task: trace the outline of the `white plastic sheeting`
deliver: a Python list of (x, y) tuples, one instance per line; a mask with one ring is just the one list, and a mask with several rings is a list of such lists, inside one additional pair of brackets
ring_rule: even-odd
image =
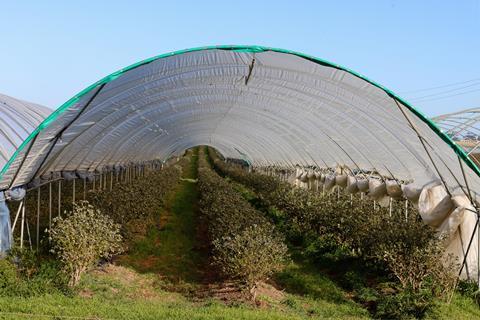
[(40, 105), (20, 100), (6, 95), (0, 94), (0, 168), (3, 168), (7, 162), (21, 144), (38, 126), (52, 111), (49, 109)]
[[(54, 172), (81, 176), (87, 173), (158, 159), (164, 160), (196, 145), (210, 145), (219, 150), (225, 157), (245, 159), (255, 167), (309, 168), (296, 174), (300, 185), (308, 186), (319, 176), (323, 188), (350, 187), (351, 192), (369, 190), (371, 197), (382, 201), (390, 197), (401, 198), (400, 190), (416, 202), (424, 186), (441, 180), (443, 191), (450, 196), (468, 196), (475, 200), (480, 190), (480, 171), (456, 144), (418, 111), (388, 90), (347, 69), (303, 54), (273, 48), (222, 46), (187, 50), (159, 56), (123, 69), (97, 82), (64, 104), (31, 134), (1, 171), (0, 190), (20, 186), (40, 178), (48, 179)], [(356, 189), (348, 176), (359, 172)]]
[[(4, 166), (21, 144), (38, 126), (52, 111), (40, 105), (20, 100), (6, 95), (0, 94), (0, 167)], [(5, 201), (5, 194), (0, 191), (0, 253), (6, 252), (11, 246), (11, 233), (10, 216), (8, 208)], [(8, 198), (19, 200), (25, 195), (19, 190), (8, 192)]]
[[(166, 55), (104, 79), (61, 107), (22, 148), (4, 171), (0, 184), (0, 189), (25, 184), (37, 176), (53, 171), (87, 171), (100, 170), (108, 166), (168, 157), (198, 144), (207, 144), (215, 147), (227, 157), (238, 158), (240, 150), (256, 166), (272, 165), (291, 166), (298, 164), (303, 166), (334, 167), (340, 165), (377, 171), (383, 175), (414, 182), (420, 186), (437, 179), (438, 175), (417, 136), (402, 112), (403, 111), (426, 142), (429, 150), (449, 187), (454, 191), (464, 184), (457, 155), (438, 133), (433, 131), (430, 124), (400, 102), (396, 102), (387, 91), (351, 73), (333, 65), (322, 64), (292, 53), (281, 52), (254, 47), (249, 50), (229, 50), (209, 49)], [(466, 164), (465, 169), (471, 178), (470, 187), (475, 191), (480, 190), (480, 180)]]

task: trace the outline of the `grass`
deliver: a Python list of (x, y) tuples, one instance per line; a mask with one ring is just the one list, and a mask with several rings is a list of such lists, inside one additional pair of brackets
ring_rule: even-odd
[[(316, 256), (312, 259), (306, 258), (309, 254), (305, 252), (308, 248), (303, 249), (291, 247), (294, 261), (290, 267), (276, 276), (276, 281), (283, 286), (291, 293), (296, 293), (290, 298), (289, 303), (292, 307), (297, 307), (299, 297), (334, 303), (337, 308), (333, 310), (332, 315), (328, 314), (328, 304), (323, 307), (322, 314), (328, 317), (341, 318), (350, 313), (358, 316), (364, 310), (368, 316), (367, 309), (357, 310), (358, 306), (354, 304), (351, 300), (364, 300), (365, 306), (371, 307), (367, 301), (375, 301), (378, 297), (378, 292), (369, 286), (368, 282), (388, 282), (387, 276), (380, 272), (372, 273), (372, 269), (364, 266), (361, 262), (342, 251)], [(425, 319), (480, 319), (480, 308), (471, 298), (456, 292), (450, 303), (438, 300), (433, 307), (426, 314)], [(254, 191), (247, 187), (226, 177), (240, 194), (256, 208), (272, 218), (272, 208), (267, 207)]]
[(197, 247), (196, 230), (197, 219), (196, 208), (198, 194), (196, 186), (197, 166), (197, 159), (198, 155), (195, 153), (191, 155), (189, 165), (185, 166), (180, 183), (167, 201), (164, 209), (160, 214), (156, 225), (149, 226), (146, 237), (135, 243), (129, 253), (121, 258), (121, 264), (130, 266), (139, 272), (145, 273), (152, 272), (168, 278), (174, 282), (199, 282), (202, 276), (201, 267), (206, 264), (205, 253)]
[[(154, 224), (148, 226), (147, 235), (135, 243), (130, 251), (113, 265), (105, 265), (85, 275), (75, 293), (68, 295), (58, 292), (27, 297), (0, 297), (0, 319), (69, 319), (73, 318), (92, 319), (291, 319), (370, 319), (368, 311), (352, 299), (353, 295), (339, 280), (339, 276), (356, 267), (350, 264), (341, 266), (329, 260), (328, 269), (320, 263), (307, 260), (300, 252), (292, 247), (292, 261), (283, 271), (272, 278), (271, 282), (277, 289), (269, 285), (258, 293), (259, 305), (255, 306), (250, 303), (232, 302), (226, 303), (213, 296), (201, 297), (192, 293), (209, 285), (208, 281), (213, 281), (205, 274), (213, 272), (209, 269), (207, 250), (202, 246), (202, 239), (198, 229), (202, 224), (197, 215), (198, 192), (196, 186), (198, 150), (189, 154), (190, 161), (183, 168), (182, 179), (167, 200), (165, 207), (159, 214)], [(449, 305), (439, 302), (436, 308), (427, 315), (427, 319), (480, 319), (480, 310), (469, 298), (456, 294)], [(253, 204), (258, 205), (256, 195), (241, 185), (236, 184), (236, 188)], [(337, 276), (332, 276), (329, 270), (336, 269)]]
[(209, 301), (199, 304), (186, 301), (181, 295), (164, 300), (160, 299), (155, 301), (145, 301), (125, 299), (106, 300), (95, 297), (87, 299), (78, 297), (70, 298), (59, 295), (48, 295), (26, 299), (18, 298), (0, 301), (0, 307), (2, 311), (0, 315), (0, 319), (26, 319), (35, 314), (35, 319), (60, 319), (64, 317), (80, 317), (92, 319), (302, 319), (302, 317), (279, 311), (252, 309), (244, 306), (228, 307), (219, 302)]

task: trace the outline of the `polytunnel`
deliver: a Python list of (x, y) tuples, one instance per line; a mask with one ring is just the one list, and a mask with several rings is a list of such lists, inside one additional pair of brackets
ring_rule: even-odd
[(471, 108), (452, 113), (441, 115), (431, 119), (436, 122), (443, 132), (450, 136), (457, 144), (461, 146), (474, 162), (478, 166), (480, 163), (480, 108)]
[(0, 167), (4, 167), (7, 162), (22, 143), (28, 136), (52, 111), (46, 107), (33, 103), (17, 99), (6, 95), (0, 94)]
[(217, 149), (224, 157), (245, 159), (255, 169), (275, 168), (296, 170), (299, 177), (307, 172), (321, 183), (333, 181), (352, 192), (365, 191), (377, 199), (388, 197), (408, 200), (416, 204), (425, 222), (439, 230), (447, 240), (447, 250), (456, 254), (467, 266), (467, 277), (478, 273), (478, 222), (476, 198), (480, 191), (480, 171), (460, 147), (419, 111), (391, 91), (355, 72), (341, 66), (299, 52), (256, 46), (216, 46), (191, 49), (156, 56), (120, 70), (91, 85), (58, 108), (29, 135), (4, 166), (0, 174), (0, 191), (27, 185), (33, 186), (51, 180), (60, 173), (67, 178), (84, 178), (95, 172), (109, 171), (133, 165), (142, 165), (155, 160), (165, 160), (197, 145), (208, 145)]
[[(11, 97), (6, 95), (0, 94), (0, 167), (4, 166), (21, 144), (28, 136), (51, 112), (51, 110), (43, 106)], [(10, 247), (10, 220), (8, 208), (5, 204), (5, 198), (3, 193), (0, 193), (0, 252), (4, 251)], [(9, 197), (15, 197), (15, 193), (11, 193)]]

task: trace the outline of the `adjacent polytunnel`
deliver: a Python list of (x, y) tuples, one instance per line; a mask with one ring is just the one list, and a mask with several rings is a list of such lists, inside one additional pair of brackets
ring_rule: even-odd
[(165, 160), (197, 145), (212, 145), (226, 157), (243, 159), (257, 169), (271, 169), (296, 170), (296, 178), (302, 181), (317, 180), (323, 185), (337, 185), (351, 192), (367, 192), (380, 202), (387, 197), (398, 199), (406, 198), (417, 204), (424, 221), (440, 230), (448, 240), (448, 250), (463, 258), (466, 254), (469, 275), (476, 274), (478, 269), (476, 228), (478, 224), (476, 197), (480, 192), (480, 171), (462, 150), (432, 122), (409, 104), (387, 89), (350, 70), (320, 59), (292, 51), (255, 46), (218, 46), (192, 49), (165, 54), (145, 60), (111, 74), (86, 89), (68, 101), (46, 119), (22, 144), (1, 170), (0, 190), (47, 181), (59, 173), (66, 177), (86, 177), (90, 173), (157, 160)]
[[(0, 166), (3, 167), (22, 143), (28, 136), (51, 112), (51, 110), (40, 105), (16, 99), (6, 95), (0, 94)], [(11, 230), (9, 211), (5, 203), (5, 197), (4, 193), (0, 193), (0, 253), (9, 249), (11, 245), (10, 228)], [(9, 192), (8, 197), (15, 198), (18, 194), (22, 195), (24, 192)]]
[(0, 94), (0, 167), (4, 167), (7, 162), (22, 143), (52, 111), (46, 107), (14, 98), (6, 95)]
[(437, 123), (441, 130), (451, 137), (460, 146), (461, 146), (474, 162), (478, 166), (480, 162), (480, 108), (473, 108), (459, 111), (452, 113), (442, 115), (432, 118), (433, 121)]

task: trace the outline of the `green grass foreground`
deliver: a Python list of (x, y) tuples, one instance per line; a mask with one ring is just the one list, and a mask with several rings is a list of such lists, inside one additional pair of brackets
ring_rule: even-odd
[[(154, 224), (149, 226), (145, 237), (136, 241), (128, 252), (115, 262), (98, 268), (85, 275), (76, 291), (70, 294), (59, 292), (29, 297), (0, 297), (0, 319), (202, 319), (367, 319), (371, 317), (367, 309), (353, 300), (352, 294), (340, 286), (334, 279), (306, 260), (294, 258), (284, 271), (274, 277), (275, 288), (269, 284), (259, 292), (257, 304), (225, 299), (206, 293), (216, 280), (209, 264), (208, 251), (201, 245), (202, 237), (201, 222), (197, 214), (198, 191), (196, 186), (198, 150), (189, 154), (189, 160), (183, 168), (182, 179), (172, 192)], [(451, 304), (439, 303), (436, 309), (426, 316), (430, 319), (480, 319), (480, 310), (471, 300), (456, 293)], [(238, 190), (251, 200), (255, 197), (246, 188)]]

